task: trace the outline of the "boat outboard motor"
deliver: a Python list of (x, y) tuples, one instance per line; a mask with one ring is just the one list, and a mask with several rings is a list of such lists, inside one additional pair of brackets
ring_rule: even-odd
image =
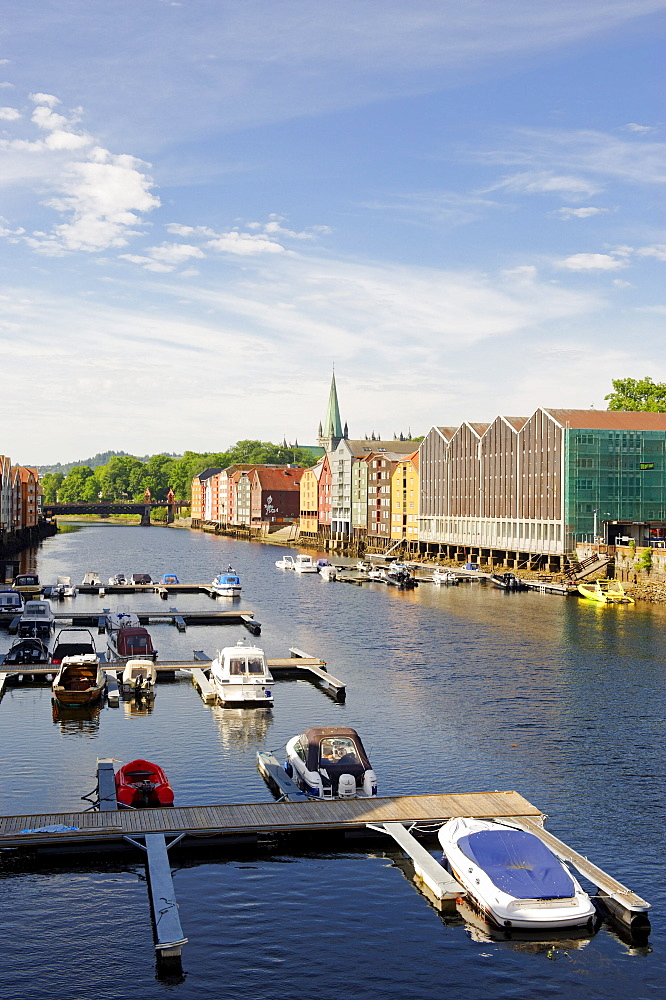
[(356, 795), (356, 780), (353, 775), (344, 773), (340, 775), (338, 779), (338, 786), (337, 793), (339, 798), (354, 798)]
[(377, 796), (377, 778), (375, 772), (372, 770), (368, 770), (364, 772), (363, 783), (363, 791), (366, 796)]

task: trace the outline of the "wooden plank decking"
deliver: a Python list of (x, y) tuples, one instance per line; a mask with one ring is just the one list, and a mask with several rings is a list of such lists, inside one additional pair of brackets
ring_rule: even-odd
[[(392, 822), (411, 824), (442, 822), (454, 816), (473, 816), (485, 818), (515, 817), (540, 818), (540, 810), (515, 791), (495, 791), (491, 792), (443, 794), (344, 800), (196, 806), (98, 813), (69, 813), (9, 816), (0, 817), (0, 847), (30, 846), (37, 844), (91, 843), (120, 840), (126, 835), (133, 836), (152, 833), (185, 834), (201, 837), (221, 835), (363, 829), (369, 824)], [(49, 826), (72, 827), (77, 829), (51, 832), (20, 833), (24, 830), (40, 831)]]

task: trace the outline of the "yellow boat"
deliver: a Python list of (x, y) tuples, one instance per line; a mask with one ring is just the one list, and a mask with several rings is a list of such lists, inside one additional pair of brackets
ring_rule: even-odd
[(587, 583), (579, 583), (577, 587), (579, 594), (586, 599), (601, 603), (616, 603), (635, 604), (634, 600), (626, 594), (620, 581), (613, 579), (605, 579)]

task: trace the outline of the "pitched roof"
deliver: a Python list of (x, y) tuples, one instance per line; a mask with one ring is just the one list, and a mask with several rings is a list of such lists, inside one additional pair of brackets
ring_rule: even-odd
[(411, 453), (414, 449), (414, 441), (402, 441), (392, 439), (388, 440), (345, 440), (351, 450), (354, 457), (366, 457), (370, 454), (375, 452), (382, 453), (396, 453), (400, 456)]
[(521, 430), (522, 428), (527, 422), (529, 418), (527, 417), (521, 417), (503, 416), (503, 419), (507, 422), (517, 431)]
[(342, 438), (343, 432), (340, 417), (335, 376), (333, 372), (326, 416), (323, 426), (323, 435)]
[(641, 430), (666, 431), (666, 413), (662, 412), (628, 411), (607, 411), (567, 409), (554, 409), (544, 407), (541, 409), (563, 427), (582, 429)]
[(295, 490), (299, 489), (300, 480), (306, 470), (302, 468), (265, 468), (259, 467), (253, 471), (252, 475), (258, 480), (262, 490), (270, 490), (274, 491), (283, 490)]

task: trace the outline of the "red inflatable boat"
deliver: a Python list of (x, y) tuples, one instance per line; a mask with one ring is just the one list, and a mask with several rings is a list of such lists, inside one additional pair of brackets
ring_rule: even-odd
[(115, 775), (116, 795), (119, 805), (138, 807), (145, 806), (165, 806), (172, 805), (174, 800), (174, 793), (165, 773), (159, 766), (145, 760), (138, 759), (123, 765)]

